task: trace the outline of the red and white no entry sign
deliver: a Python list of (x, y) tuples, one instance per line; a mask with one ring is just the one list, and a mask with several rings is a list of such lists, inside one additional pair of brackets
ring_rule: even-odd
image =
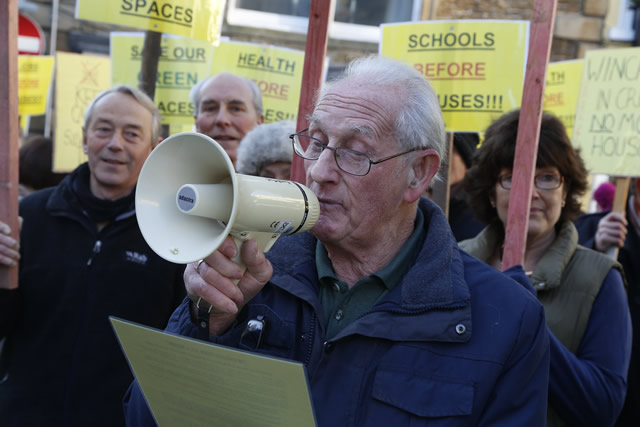
[(45, 44), (43, 31), (37, 23), (32, 19), (19, 13), (18, 32), (18, 54), (40, 55), (44, 52)]

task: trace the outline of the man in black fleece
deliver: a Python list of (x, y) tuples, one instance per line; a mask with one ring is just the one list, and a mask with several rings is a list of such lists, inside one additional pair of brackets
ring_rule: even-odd
[(76, 168), (59, 186), (35, 192), (20, 201), (20, 215), (23, 219), (19, 245), (7, 235), (8, 227), (0, 222), (0, 268), (9, 268), (20, 260), (18, 288), (0, 290), (0, 337), (5, 339), (0, 362), (0, 419), (3, 426), (113, 426), (124, 425), (121, 399), (133, 378), (110, 325), (109, 316), (115, 316), (163, 329), (171, 313), (184, 297), (183, 266), (172, 264), (160, 258), (148, 247), (139, 230), (135, 213), (135, 188), (142, 165), (153, 148), (160, 140), (161, 121), (159, 112), (151, 99), (139, 90), (125, 86), (118, 86), (98, 95), (86, 111), (82, 145), (89, 161)]

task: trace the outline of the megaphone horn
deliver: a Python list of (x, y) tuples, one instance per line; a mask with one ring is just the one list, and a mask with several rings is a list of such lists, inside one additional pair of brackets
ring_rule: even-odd
[(153, 251), (168, 261), (181, 264), (193, 262), (204, 258), (216, 250), (223, 242), (227, 235), (231, 234), (239, 245), (249, 239), (255, 239), (263, 251), (267, 251), (280, 235), (302, 232), (310, 229), (317, 222), (319, 214), (319, 203), (313, 192), (305, 186), (295, 182), (236, 174), (230, 159), (224, 150), (217, 142), (205, 135), (192, 132), (182, 132), (163, 140), (149, 155), (140, 172), (136, 192), (136, 214), (142, 235)]

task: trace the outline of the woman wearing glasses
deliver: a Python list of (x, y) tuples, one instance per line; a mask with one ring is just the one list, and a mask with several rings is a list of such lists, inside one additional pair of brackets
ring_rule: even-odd
[[(582, 159), (572, 146), (561, 121), (552, 115), (543, 114), (534, 184), (532, 192), (524, 262), (525, 279), (520, 268), (509, 269), (506, 273), (522, 282), (529, 280), (544, 307), (551, 344), (551, 356), (547, 426), (577, 425), (610, 426), (614, 424), (623, 404), (626, 390), (626, 379), (631, 347), (631, 324), (620, 267), (614, 260), (578, 245), (578, 235), (572, 221), (580, 212), (580, 197), (587, 189), (587, 174)], [(459, 243), (464, 250), (502, 271), (502, 256), (508, 207), (510, 201), (519, 109), (502, 116), (487, 129), (484, 142), (476, 154), (472, 168), (468, 171), (464, 186), (470, 197), (470, 205), (480, 219), (489, 224), (477, 237)]]

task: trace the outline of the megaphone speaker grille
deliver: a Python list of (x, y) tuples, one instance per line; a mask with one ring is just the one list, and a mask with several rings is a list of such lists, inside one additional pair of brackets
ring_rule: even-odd
[[(237, 190), (236, 177), (232, 162), (222, 148), (210, 138), (205, 135), (192, 132), (184, 132), (171, 136), (163, 141), (151, 152), (141, 170), (136, 190), (136, 212), (140, 229), (145, 239), (154, 252), (171, 262), (183, 264), (196, 261), (217, 248), (229, 233), (234, 221), (237, 201)], [(231, 206), (231, 214), (229, 218), (218, 219), (186, 214), (179, 209), (176, 203), (176, 195), (181, 187), (186, 184), (229, 184), (233, 192), (232, 200), (223, 201)]]

